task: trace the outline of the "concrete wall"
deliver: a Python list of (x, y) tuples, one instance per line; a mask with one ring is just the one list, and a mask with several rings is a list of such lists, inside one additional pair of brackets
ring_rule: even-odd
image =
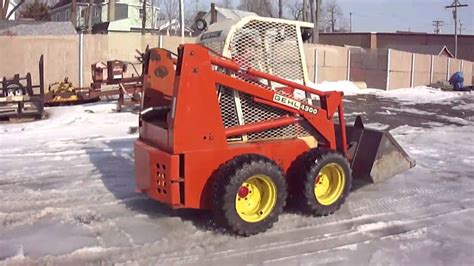
[(365, 81), (368, 87), (373, 88), (378, 88), (385, 89), (387, 81), (387, 65), (388, 51), (381, 49), (373, 49), (364, 51), (360, 50), (351, 50), (350, 67), (350, 81)]
[(461, 69), (461, 60), (452, 58), (450, 58), (449, 61), (448, 78), (448, 80), (450, 76), (456, 72), (460, 71)]
[(357, 46), (365, 48), (371, 48), (371, 33), (351, 33), (350, 35), (343, 33), (321, 33), (319, 38), (321, 44), (343, 46), (347, 45), (352, 46)]
[[(423, 48), (428, 51), (435, 49), (441, 49), (442, 46), (446, 45), (449, 50), (454, 54), (454, 36), (450, 34), (438, 34), (416, 33), (320, 33), (320, 44), (337, 45), (341, 46), (348, 45), (371, 49), (379, 48), (400, 50), (405, 51), (418, 51)], [(458, 35), (458, 58), (466, 60), (474, 61), (474, 39), (474, 35)]]
[(473, 85), (474, 83), (474, 63), (472, 62), (466, 61), (462, 61), (462, 72), (464, 73), (465, 81), (465, 85)]
[(393, 50), (389, 50), (389, 56), (390, 56), (388, 89), (407, 88), (411, 87), (412, 65), (412, 53), (404, 52)]
[(414, 63), (415, 70), (412, 72), (414, 76), (413, 79), (413, 86), (421, 86), (426, 85), (431, 83), (431, 63), (432, 57), (431, 55), (419, 54), (415, 54)]
[[(24, 76), (28, 71), (32, 72), (34, 83), (37, 83), (37, 76), (38, 68), (37, 63), (41, 54), (44, 54), (45, 72), (45, 83), (46, 87), (51, 83), (63, 80), (66, 76), (77, 88), (79, 84), (79, 35), (63, 36), (59, 37), (53, 36), (0, 36), (0, 76), (11, 76), (17, 72)], [(84, 35), (84, 43), (83, 86), (88, 87), (91, 81), (91, 64), (99, 61), (104, 62), (108, 60), (118, 59), (132, 62), (136, 62), (135, 56), (137, 55), (135, 48), (143, 52), (146, 46), (154, 47), (158, 47), (159, 43), (159, 36), (155, 35), (147, 35), (143, 36), (138, 33), (113, 33), (106, 35)], [(181, 43), (181, 38), (172, 36), (162, 36), (163, 47), (176, 53), (177, 46)], [(185, 38), (185, 42), (194, 42), (194, 38)], [(133, 73), (133, 68), (128, 69), (129, 74)]]
[[(452, 73), (459, 70), (461, 66), (464, 73), (466, 86), (472, 84), (473, 78), (473, 62), (450, 59), (443, 57), (415, 54), (414, 68), (412, 72), (413, 57), (411, 53), (390, 50), (390, 71), (387, 75), (388, 49), (350, 49), (350, 59), (348, 53), (349, 48), (324, 45), (305, 44), (304, 48), (306, 56), (308, 72), (310, 80), (318, 83), (325, 81), (347, 80), (348, 71), (350, 81), (365, 81), (368, 87), (386, 89), (388, 75), (389, 79), (388, 85), (390, 89), (423, 85), (428, 85), (432, 82), (447, 81)], [(77, 88), (79, 84), (79, 34), (71, 36), (0, 36), (0, 76), (11, 76), (17, 73), (25, 75), (28, 71), (32, 73), (34, 84), (38, 83), (38, 62), (40, 55), (44, 54), (45, 72), (45, 85), (62, 80), (67, 76)], [(83, 87), (88, 87), (91, 81), (90, 65), (96, 62), (116, 59), (135, 62), (136, 48), (143, 52), (146, 46), (155, 47), (159, 45), (159, 35), (142, 35), (138, 33), (112, 33), (107, 35), (84, 35)], [(167, 49), (175, 51), (181, 42), (181, 37), (162, 36), (162, 46)], [(184, 42), (195, 42), (194, 38), (186, 38)], [(133, 68), (129, 68), (129, 74), (133, 73)]]
[(0, 78), (4, 76), (11, 77), (17, 73), (23, 76), (28, 72), (31, 72), (34, 84), (39, 84), (38, 75), (38, 62), (42, 53), (44, 55), (45, 77), (45, 85), (55, 81), (59, 81), (68, 76), (76, 85), (78, 83), (79, 63), (79, 37), (76, 35), (72, 36), (0, 36)]
[(348, 80), (348, 58), (349, 54), (347, 48), (334, 46), (308, 44), (304, 45), (309, 78), (312, 82), (318, 83), (324, 81), (329, 81)]
[(433, 74), (432, 81), (433, 83), (440, 82), (448, 80), (447, 75), (448, 77), (448, 59), (447, 57), (443, 57), (433, 56)]

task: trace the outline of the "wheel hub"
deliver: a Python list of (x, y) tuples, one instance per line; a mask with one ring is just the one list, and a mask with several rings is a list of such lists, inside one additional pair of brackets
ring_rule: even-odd
[(344, 172), (341, 166), (335, 163), (331, 163), (324, 166), (320, 171), (315, 179), (314, 192), (316, 198), (320, 204), (325, 205), (330, 205), (337, 201), (340, 197), (343, 192), (345, 184), (345, 179)]
[(276, 203), (276, 187), (272, 180), (268, 176), (262, 175), (256, 175), (247, 179), (238, 190), (235, 202), (236, 210), (239, 216), (246, 222), (258, 222), (264, 220), (271, 212)]

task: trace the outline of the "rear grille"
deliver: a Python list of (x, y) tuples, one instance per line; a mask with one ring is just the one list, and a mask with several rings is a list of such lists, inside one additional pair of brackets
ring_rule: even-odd
[(156, 177), (155, 179), (156, 185), (156, 189), (157, 193), (166, 195), (169, 192), (167, 192), (166, 173), (166, 165), (164, 164), (156, 163), (155, 168)]

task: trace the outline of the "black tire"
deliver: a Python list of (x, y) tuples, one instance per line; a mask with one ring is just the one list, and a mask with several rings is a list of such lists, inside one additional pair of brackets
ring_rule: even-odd
[[(234, 158), (221, 165), (216, 172), (213, 187), (213, 198), (212, 206), (215, 219), (218, 225), (230, 230), (239, 235), (248, 236), (263, 232), (272, 227), (274, 223), (278, 221), (279, 215), (281, 214), (286, 203), (287, 191), (286, 183), (280, 167), (273, 161), (263, 156), (252, 154), (245, 154)], [(276, 189), (276, 201), (273, 207), (262, 221), (255, 222), (246, 222), (238, 213), (236, 207), (236, 197), (239, 190), (243, 183), (251, 177), (257, 175), (264, 175), (270, 178)]]
[[(333, 213), (342, 206), (350, 192), (352, 183), (351, 169), (348, 161), (343, 155), (335, 151), (321, 148), (313, 149), (300, 156), (300, 160), (303, 160), (297, 164), (303, 166), (302, 170), (296, 177), (294, 172), (291, 178), (295, 181), (295, 185), (292, 191), (294, 197), (297, 201), (299, 206), (305, 211), (316, 216), (326, 216)], [(335, 201), (328, 205), (322, 204), (315, 195), (315, 184), (321, 170), (328, 164), (337, 164), (343, 172), (344, 184), (342, 188), (342, 192)]]

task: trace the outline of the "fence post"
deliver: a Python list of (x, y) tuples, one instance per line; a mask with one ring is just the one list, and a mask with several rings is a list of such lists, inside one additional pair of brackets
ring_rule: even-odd
[(163, 35), (159, 35), (158, 42), (158, 48), (163, 48)]
[(412, 53), (412, 59), (411, 70), (410, 87), (412, 88), (414, 87), (415, 71), (415, 66), (416, 54), (414, 53)]
[(447, 63), (447, 70), (446, 77), (446, 81), (448, 81), (450, 77), (450, 72), (449, 74), (450, 70), (450, 61), (451, 61), (449, 57), (448, 56)]
[(314, 81), (313, 81), (315, 84), (318, 83), (318, 50), (315, 48), (313, 51), (313, 57), (314, 63), (313, 61), (314, 70), (313, 68), (314, 74)]
[(434, 83), (433, 82), (434, 70), (434, 55), (431, 55), (431, 59), (430, 72), (430, 84)]
[(386, 82), (386, 86), (385, 90), (389, 90), (390, 82), (390, 69), (391, 53), (391, 49), (388, 49), (387, 56), (387, 73)]
[(347, 70), (346, 77), (347, 81), (350, 81), (350, 77), (351, 61), (351, 53), (350, 48), (347, 48)]
[(84, 51), (84, 34), (81, 32), (79, 35), (79, 87), (82, 88), (83, 88), (83, 69)]

